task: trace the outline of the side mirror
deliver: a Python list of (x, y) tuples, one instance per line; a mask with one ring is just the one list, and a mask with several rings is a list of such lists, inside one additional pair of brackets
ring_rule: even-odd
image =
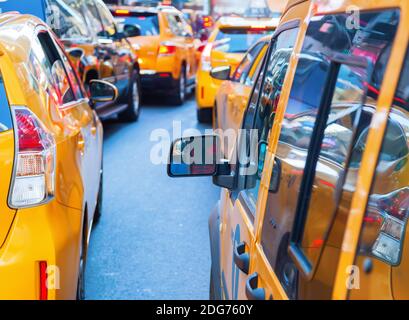
[(108, 82), (100, 80), (91, 80), (89, 85), (90, 97), (90, 98), (93, 103), (102, 102), (113, 102), (117, 99), (118, 95), (118, 90), (115, 86)]
[(182, 138), (178, 139), (172, 144), (170, 152), (170, 157), (168, 165), (168, 175), (171, 177), (183, 177), (206, 176), (215, 176), (218, 170), (218, 164), (220, 163), (219, 140), (217, 136), (213, 135), (204, 135), (202, 136), (195, 136)]
[(84, 54), (84, 50), (81, 48), (71, 48), (73, 49), (68, 49), (66, 50), (70, 58), (74, 59), (75, 60), (79, 60), (83, 58), (85, 53)]
[(224, 81), (225, 80), (229, 80), (230, 78), (231, 70), (231, 66), (220, 66), (222, 67), (217, 67), (212, 69), (210, 73), (211, 77), (215, 79)]
[(125, 36), (128, 37), (137, 37), (141, 36), (141, 30), (139, 27), (139, 26), (129, 24), (125, 24), (123, 28)]

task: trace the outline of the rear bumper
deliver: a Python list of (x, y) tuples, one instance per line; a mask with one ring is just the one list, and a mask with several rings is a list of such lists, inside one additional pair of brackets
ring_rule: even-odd
[(40, 262), (47, 262), (47, 269), (48, 299), (75, 299), (77, 286), (81, 232), (82, 228), (82, 216), (81, 211), (60, 205), (57, 201), (53, 200), (49, 204), (35, 208), (19, 210), (16, 216), (7, 239), (0, 251), (0, 299), (21, 300), (36, 300), (40, 298), (40, 289), (41, 285), (40, 274)]
[(177, 81), (173, 78), (172, 73), (168, 72), (159, 73), (155, 73), (141, 73), (141, 85), (143, 90), (147, 93), (170, 93), (169, 91), (177, 88)]

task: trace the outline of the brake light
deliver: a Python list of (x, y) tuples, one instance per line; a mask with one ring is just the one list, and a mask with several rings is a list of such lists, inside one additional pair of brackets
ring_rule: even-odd
[(15, 168), (9, 202), (10, 207), (19, 208), (38, 205), (48, 201), (54, 196), (55, 182), (55, 157), (56, 157), (54, 137), (47, 131), (39, 119), (26, 107), (14, 107), (13, 112), (14, 125), (16, 144)]
[(48, 300), (48, 296), (47, 277), (47, 262), (45, 261), (40, 261), (39, 265), (40, 269), (40, 296), (40, 300)]
[(122, 9), (118, 9), (116, 10), (115, 11), (115, 15), (120, 16), (128, 16), (130, 15), (130, 11), (128, 10)]
[(202, 53), (201, 60), (201, 66), (202, 70), (206, 72), (210, 72), (212, 67), (211, 62), (211, 54), (213, 47), (214, 46), (210, 43), (208, 43), (204, 48)]
[(250, 31), (266, 31), (267, 29), (267, 27), (263, 26), (251, 26)]
[(159, 48), (159, 55), (172, 55), (172, 54), (176, 53), (176, 47), (175, 45), (165, 44), (161, 44)]

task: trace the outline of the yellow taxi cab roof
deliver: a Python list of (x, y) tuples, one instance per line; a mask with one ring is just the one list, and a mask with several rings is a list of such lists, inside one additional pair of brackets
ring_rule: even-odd
[(263, 18), (259, 19), (255, 18), (245, 18), (237, 16), (220, 17), (216, 24), (218, 28), (241, 28), (243, 29), (258, 28), (276, 29), (278, 25), (280, 20), (279, 18)]
[(27, 61), (29, 57), (32, 38), (36, 26), (41, 25), (45, 25), (43, 21), (34, 16), (22, 14), (15, 12), (7, 12), (0, 15), (0, 54), (7, 54), (14, 62)]

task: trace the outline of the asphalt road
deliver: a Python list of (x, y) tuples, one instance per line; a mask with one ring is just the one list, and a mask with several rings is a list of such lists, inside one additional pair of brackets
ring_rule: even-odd
[(194, 178), (172, 179), (167, 177), (165, 165), (154, 165), (150, 158), (151, 151), (157, 142), (150, 140), (152, 131), (159, 128), (172, 132), (173, 120), (181, 120), (183, 128), (195, 128), (202, 131), (210, 127), (197, 124), (196, 120), (195, 101), (192, 97), (183, 107), (163, 105), (167, 98), (158, 98), (156, 102), (152, 100), (144, 104), (139, 121), (133, 124), (125, 124), (115, 121), (105, 122), (104, 173), (104, 190), (103, 213), (101, 220), (95, 227), (91, 236), (86, 273), (86, 299), (208, 299), (209, 287), (210, 255), (208, 229), (208, 217), (220, 194), (220, 190), (211, 184), (211, 178)]

